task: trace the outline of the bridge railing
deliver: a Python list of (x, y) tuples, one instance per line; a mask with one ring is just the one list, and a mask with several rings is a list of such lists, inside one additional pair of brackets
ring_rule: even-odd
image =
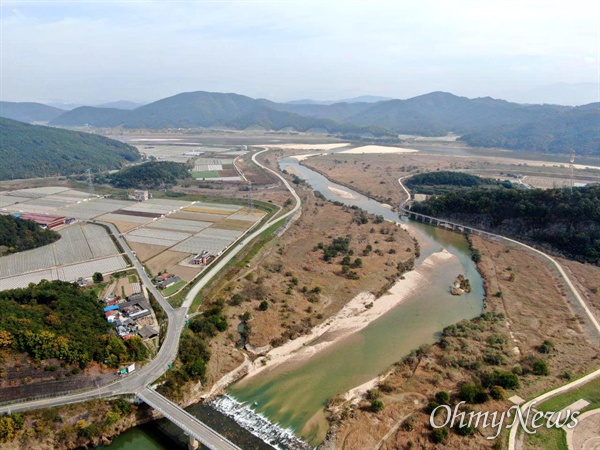
[(170, 414), (156, 401), (149, 397), (153, 395), (157, 397), (160, 402), (163, 402), (172, 408), (176, 409), (184, 414), (191, 420), (199, 425), (203, 431), (212, 433), (215, 437), (216, 436), (230, 448), (241, 450), (243, 450), (230, 441), (189, 413), (182, 408), (159, 393), (147, 387), (146, 389), (136, 394), (138, 398), (156, 410), (169, 420), (180, 428), (187, 434), (192, 436), (199, 441), (205, 446), (209, 448), (214, 448), (213, 444), (205, 438), (202, 434), (197, 431), (195, 431)]

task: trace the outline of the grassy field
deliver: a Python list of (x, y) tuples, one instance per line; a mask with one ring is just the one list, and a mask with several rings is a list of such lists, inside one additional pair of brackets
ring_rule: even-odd
[(537, 429), (535, 434), (526, 435), (525, 441), (527, 449), (562, 450), (568, 450), (566, 439), (566, 434), (563, 430), (554, 428), (547, 428), (543, 427), (538, 429)]
[(207, 178), (219, 178), (219, 175), (217, 171), (199, 171), (197, 172), (191, 172), (191, 176), (194, 178), (198, 179)]
[[(550, 411), (554, 412), (559, 411), (581, 399), (585, 399), (590, 403), (582, 412), (598, 408), (600, 408), (600, 379), (596, 379), (580, 387), (549, 399), (540, 405), (536, 406), (538, 410), (546, 412)], [(562, 430), (553, 428), (549, 429), (543, 427), (537, 430), (535, 434), (526, 436), (525, 441), (527, 449), (567, 450), (566, 433)]]
[(184, 286), (185, 286), (186, 282), (187, 281), (181, 280), (180, 281), (166, 288), (162, 291), (163, 296), (167, 297), (175, 293)]
[(584, 399), (591, 403), (581, 411), (585, 411), (600, 408), (600, 378), (596, 378), (588, 383), (576, 389), (551, 398), (540, 405), (537, 409), (544, 411), (559, 411), (580, 399)]

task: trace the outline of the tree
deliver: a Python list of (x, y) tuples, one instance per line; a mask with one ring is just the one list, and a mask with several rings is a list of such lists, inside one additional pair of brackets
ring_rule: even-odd
[(261, 311), (266, 311), (268, 309), (269, 305), (267, 301), (265, 300), (264, 300), (260, 302), (259, 309)]
[(448, 392), (444, 391), (439, 391), (435, 396), (436, 402), (439, 404), (448, 404), (450, 400), (450, 396)]
[(102, 283), (104, 280), (103, 274), (99, 272), (95, 272), (92, 277), (93, 282), (96, 283)]
[(378, 399), (372, 400), (370, 408), (372, 412), (376, 413), (381, 411), (384, 407), (384, 405), (382, 401)]

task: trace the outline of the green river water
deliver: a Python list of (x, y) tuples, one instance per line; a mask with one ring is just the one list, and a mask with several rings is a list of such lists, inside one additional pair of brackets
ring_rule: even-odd
[[(420, 240), (421, 256), (417, 261), (417, 265), (430, 255), (444, 248), (455, 256), (435, 266), (430, 274), (428, 281), (399, 305), (360, 331), (333, 344), (311, 358), (300, 363), (287, 364), (265, 371), (246, 381), (242, 380), (228, 388), (229, 394), (252, 408), (285, 428), (289, 428), (310, 444), (317, 445), (327, 433), (327, 423), (323, 414), (323, 407), (329, 398), (338, 395), (375, 377), (422, 344), (436, 342), (445, 326), (478, 316), (482, 312), (484, 295), (483, 282), (471, 259), (467, 241), (462, 235), (427, 225), (411, 222), (412, 233)], [(387, 219), (398, 221), (398, 214), (353, 191), (358, 200), (345, 200), (328, 191), (328, 185), (350, 192), (348, 188), (332, 183), (320, 175), (300, 165), (294, 159), (284, 159), (279, 166), (291, 169), (327, 198), (358, 206), (374, 214), (381, 214)], [(109, 448), (113, 450), (130, 449), (150, 450), (175, 447), (165, 445), (164, 440), (151, 429), (136, 427), (120, 435)], [(473, 289), (471, 293), (453, 297), (448, 290), (460, 272), (469, 278)]]

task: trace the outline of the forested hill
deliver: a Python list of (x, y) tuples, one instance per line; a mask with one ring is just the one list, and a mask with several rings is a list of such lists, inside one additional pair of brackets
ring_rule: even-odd
[(29, 178), (82, 173), (89, 168), (93, 171), (100, 171), (112, 169), (119, 169), (124, 162), (138, 160), (140, 156), (137, 149), (126, 144), (100, 136), (81, 132), (77, 132), (36, 125), (31, 125), (0, 117), (0, 179), (6, 179)]
[(556, 105), (524, 105), (486, 97), (471, 99), (444, 92), (435, 92), (404, 100), (390, 100), (373, 103), (337, 103), (329, 105), (276, 103), (263, 99), (254, 99), (242, 95), (198, 91), (178, 94), (128, 111), (112, 108), (80, 107), (56, 117), (49, 123), (58, 126), (81, 126), (139, 128), (193, 128), (224, 127), (238, 129), (257, 127), (270, 130), (292, 129), (297, 131), (320, 130), (341, 135), (381, 136), (396, 139), (398, 134), (410, 134), (430, 136), (440, 136), (451, 132), (462, 135), (463, 140), (473, 146), (502, 147), (520, 150), (560, 153), (569, 153), (575, 149), (579, 155), (595, 155), (600, 153), (599, 128), (600, 103), (595, 103), (574, 108)]
[(0, 318), (0, 334), (5, 348), (27, 354), (38, 363), (55, 358), (70, 363), (78, 363), (83, 368), (90, 362), (106, 363), (111, 367), (116, 367), (124, 362), (144, 360), (149, 352), (138, 335), (126, 341), (115, 335), (103, 315), (102, 307), (93, 291), (84, 291), (75, 284), (62, 281), (42, 281), (36, 285), (31, 283), (27, 288), (0, 291), (0, 304), (2, 311)]
[(38, 103), (30, 102), (8, 102), (2, 101), (0, 104), (0, 117), (2, 117), (29, 123), (34, 122), (47, 122), (64, 113), (65, 113), (65, 110)]
[(116, 187), (125, 189), (136, 188), (154, 189), (169, 187), (175, 185), (179, 180), (191, 177), (185, 164), (166, 161), (153, 161), (138, 165), (128, 167), (114, 174), (108, 176), (104, 179), (100, 178), (98, 181), (103, 182), (107, 182)]
[(494, 126), (465, 135), (461, 139), (473, 146), (505, 148), (518, 150), (525, 148), (535, 152), (568, 153), (574, 150), (579, 154), (586, 154), (592, 156), (600, 156), (600, 103), (591, 104), (559, 112), (551, 117), (542, 117), (529, 123), (498, 126)]
[(11, 253), (31, 249), (49, 244), (56, 241), (60, 238), (60, 234), (51, 230), (44, 230), (35, 222), (31, 220), (25, 220), (9, 215), (0, 215), (0, 246), (6, 246)]
[(478, 189), (459, 193), (449, 193), (413, 204), (410, 210), (423, 214), (443, 218), (486, 230), (540, 244), (561, 254), (580, 261), (600, 264), (600, 184), (573, 189), (523, 190), (510, 189), (482, 190)]
[(506, 181), (502, 182), (497, 180), (460, 172), (448, 171), (437, 171), (433, 172), (423, 173), (412, 176), (402, 183), (409, 188), (414, 193), (420, 193), (429, 195), (442, 194), (448, 192), (464, 190), (469, 190), (475, 187), (484, 188), (496, 188), (501, 187), (510, 188), (514, 187), (510, 181)]

